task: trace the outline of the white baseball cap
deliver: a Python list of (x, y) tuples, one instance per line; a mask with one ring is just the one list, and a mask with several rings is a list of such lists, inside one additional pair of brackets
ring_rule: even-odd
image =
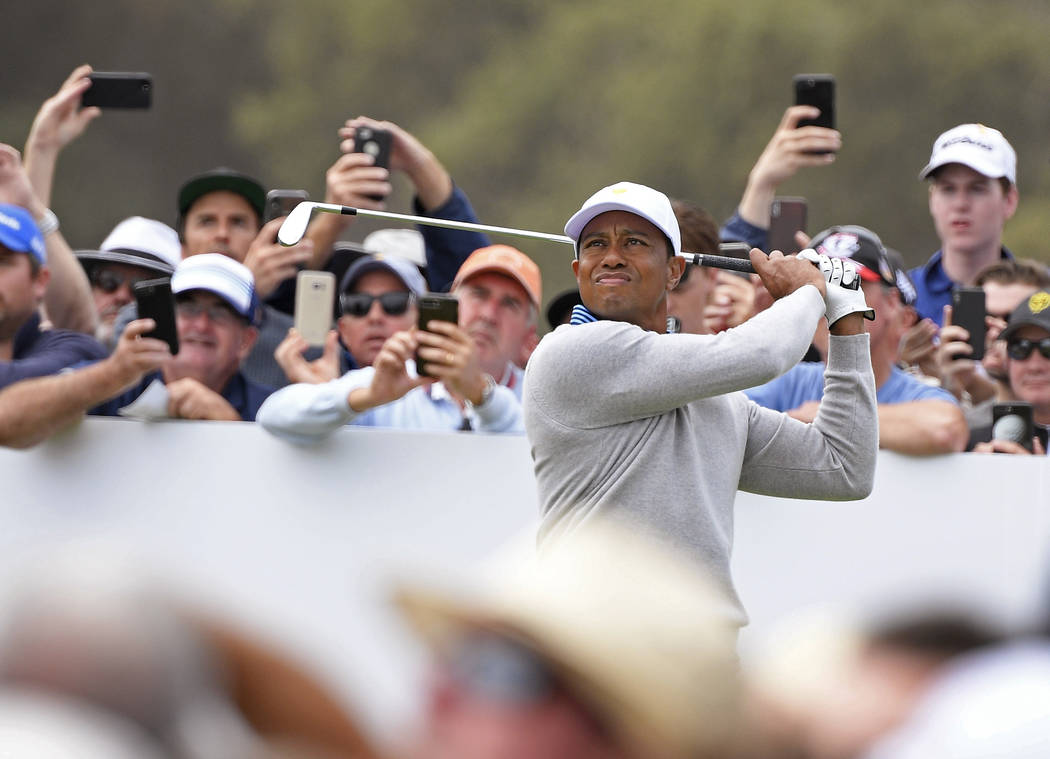
[(565, 234), (574, 240), (577, 256), (579, 252), (579, 239), (586, 225), (595, 217), (605, 212), (619, 210), (636, 214), (649, 221), (662, 231), (671, 241), (675, 255), (681, 253), (681, 238), (679, 226), (668, 197), (661, 192), (646, 186), (630, 182), (620, 182), (601, 189), (592, 195), (568, 221), (565, 226)]
[(421, 233), (415, 229), (396, 229), (388, 228), (374, 231), (364, 238), (361, 245), (370, 253), (403, 258), (418, 266), (426, 266), (426, 255), (424, 239)]
[(83, 261), (113, 262), (138, 266), (151, 270), (162, 276), (171, 274), (181, 258), (181, 248), (176, 231), (162, 222), (138, 216), (126, 218), (116, 225), (97, 250), (76, 250), (76, 256)]
[(256, 302), (253, 275), (247, 267), (223, 254), (210, 253), (194, 255), (182, 260), (175, 269), (171, 279), (171, 289), (174, 294), (195, 290), (204, 290), (215, 294), (227, 301), (236, 312), (251, 322), (255, 321)]
[(939, 168), (949, 163), (958, 163), (966, 166), (989, 178), (1007, 178), (1012, 184), (1016, 184), (1016, 153), (1002, 133), (993, 128), (974, 123), (960, 125), (941, 134), (934, 142), (929, 162), (920, 173), (920, 179), (924, 179)]

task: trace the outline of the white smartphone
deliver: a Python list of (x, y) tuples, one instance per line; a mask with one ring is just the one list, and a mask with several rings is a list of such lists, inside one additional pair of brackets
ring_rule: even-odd
[(310, 345), (322, 346), (333, 323), (336, 285), (335, 275), (330, 272), (304, 270), (298, 273), (296, 286), (294, 320), (294, 327)]

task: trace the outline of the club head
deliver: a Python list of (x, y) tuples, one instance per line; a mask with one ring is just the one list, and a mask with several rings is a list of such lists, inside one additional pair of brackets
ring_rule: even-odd
[(320, 204), (304, 201), (297, 204), (287, 216), (279, 229), (277, 237), (279, 244), (286, 246), (292, 246), (300, 242), (308, 227), (314, 208)]

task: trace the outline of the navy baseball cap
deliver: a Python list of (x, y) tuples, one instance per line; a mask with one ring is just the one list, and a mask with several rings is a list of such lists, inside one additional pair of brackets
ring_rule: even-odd
[(43, 238), (36, 223), (29, 212), (24, 208), (10, 204), (0, 204), (0, 243), (11, 251), (28, 253), (36, 259), (40, 265), (46, 265), (46, 256)]

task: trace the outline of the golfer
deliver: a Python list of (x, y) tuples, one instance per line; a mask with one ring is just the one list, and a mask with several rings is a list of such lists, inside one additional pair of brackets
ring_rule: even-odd
[[(871, 492), (878, 439), (875, 390), (864, 318), (874, 317), (856, 283), (853, 264), (804, 251), (797, 257), (751, 250), (752, 263), (776, 303), (737, 328), (715, 335), (666, 334), (666, 299), (684, 271), (679, 228), (667, 196), (650, 188), (625, 181), (597, 191), (567, 223), (564, 232), (576, 242), (573, 266), (583, 303), (575, 307), (572, 321), (544, 337), (528, 363), (523, 392), (524, 421), (533, 456), (541, 509), (540, 540), (580, 527), (593, 517), (611, 515), (630, 520), (681, 546), (711, 571), (735, 604), (734, 623), (743, 625), (747, 619), (730, 579), (734, 497), (738, 489), (774, 496), (835, 500), (859, 499)], [(806, 424), (751, 403), (740, 391), (777, 377), (802, 359), (821, 316), (827, 316), (831, 334), (824, 398), (814, 423)]]

